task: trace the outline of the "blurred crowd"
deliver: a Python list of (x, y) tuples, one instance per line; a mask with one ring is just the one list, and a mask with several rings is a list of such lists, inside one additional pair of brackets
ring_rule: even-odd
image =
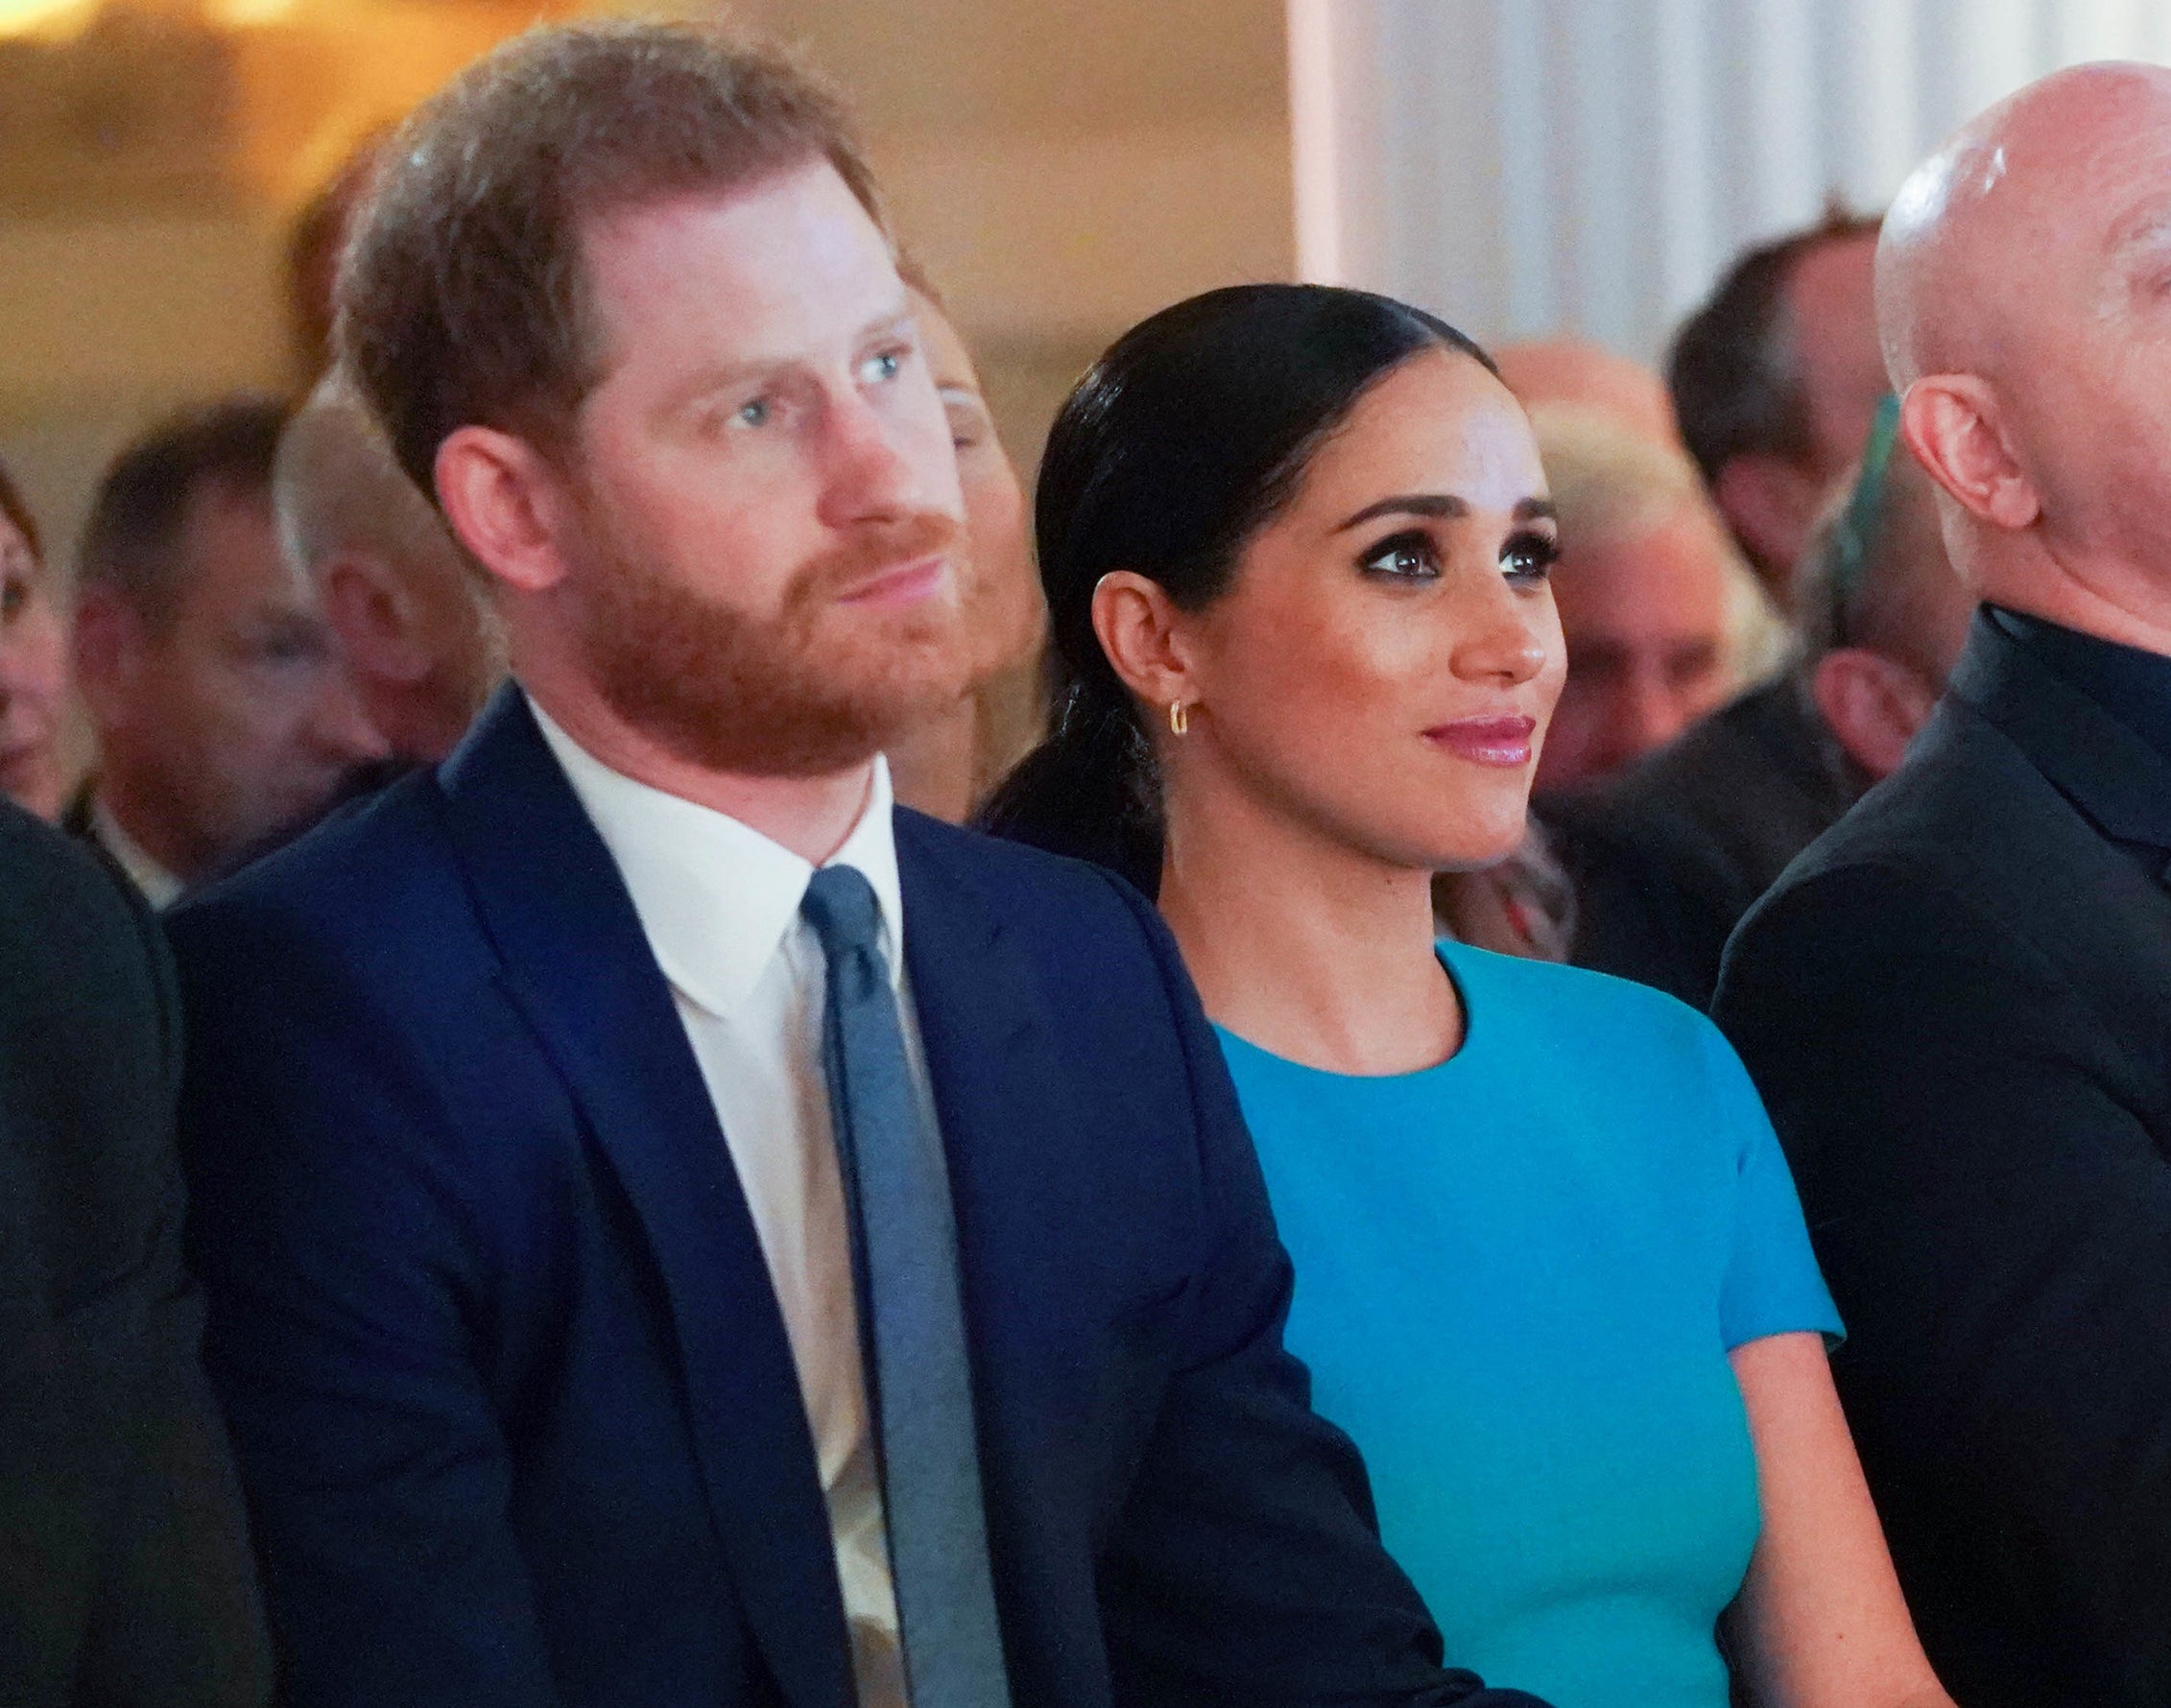
[(210, 398), (147, 430), (105, 469), (79, 539), (54, 540), (0, 473), (1, 839), (0, 1178), (32, 1182), (1, 1220), (1, 1393), (0, 1694), (27, 1704), (1054, 1703), (1352, 1700), (1556, 1704), (1951, 1706), (2171, 1701), (2171, 1334), (2168, 1022), (2171, 1018), (2171, 568), (2142, 512), (2162, 484), (2149, 385), (2171, 211), (2171, 82), (2130, 66), (2053, 78), (1964, 130), (1881, 216), (1839, 208), (1732, 259), (1653, 369), (1568, 336), (1482, 349), (1431, 315), (1357, 291), (1232, 286), (1151, 318), (1078, 382), (1024, 490), (942, 293), (892, 231), (830, 97), (789, 62), (702, 29), (540, 30), (361, 150), (298, 222), (288, 259), (301, 394)]

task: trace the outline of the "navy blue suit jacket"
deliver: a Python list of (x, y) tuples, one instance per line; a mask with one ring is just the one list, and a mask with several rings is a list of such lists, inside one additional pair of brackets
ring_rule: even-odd
[[(829, 1531), (787, 1338), (714, 1108), (621, 879), (517, 695), (507, 691), (441, 772), (417, 775), (173, 915), (191, 1031), (183, 1119), (195, 1192), (192, 1242), (210, 1297), (206, 1354), (233, 1425), (290, 1692), (301, 1708), (847, 1706), (850, 1665)], [(1019, 1708), (1116, 1703), (1522, 1702), (1439, 1669), (1439, 1641), (1412, 1587), (1377, 1546), (1362, 1467), (1348, 1441), (1308, 1411), (1306, 1376), (1280, 1345), (1291, 1278), (1217, 1046), (1166, 934), (1138, 896), (1087, 867), (897, 815), (911, 978), (954, 1183), (999, 1616)]]

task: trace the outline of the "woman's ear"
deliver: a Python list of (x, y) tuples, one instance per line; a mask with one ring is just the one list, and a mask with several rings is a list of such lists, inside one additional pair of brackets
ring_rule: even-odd
[(1176, 702), (1195, 704), (1202, 697), (1189, 653), (1182, 616), (1160, 584), (1134, 572), (1118, 570), (1103, 576), (1095, 587), (1091, 609), (1093, 628), (1103, 651), (1127, 687), (1150, 705), (1163, 709)]
[(489, 571), (517, 592), (544, 592), (563, 579), (566, 567), (558, 543), (567, 515), (562, 489), (550, 463), (526, 440), (498, 430), (470, 425), (456, 429), (440, 446), (434, 465), (435, 484), (443, 510), (461, 543)]
[(2040, 511), (2040, 500), (2007, 436), (1994, 391), (1978, 375), (1959, 373), (1923, 376), (1909, 387), (1902, 401), (1899, 430), (1910, 450), (1934, 481), (1972, 514), (1997, 528), (2016, 531), (2033, 525)]

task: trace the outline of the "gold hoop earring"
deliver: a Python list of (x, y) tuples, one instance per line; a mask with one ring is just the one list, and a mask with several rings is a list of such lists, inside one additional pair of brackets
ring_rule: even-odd
[(1171, 702), (1168, 719), (1171, 731), (1175, 736), (1181, 737), (1187, 732), (1189, 719), (1187, 704), (1181, 700)]

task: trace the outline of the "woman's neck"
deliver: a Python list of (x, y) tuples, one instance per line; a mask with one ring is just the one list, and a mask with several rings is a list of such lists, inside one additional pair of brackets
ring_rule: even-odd
[(1191, 790), (1180, 785), (1169, 790), (1167, 846), (1158, 902), (1212, 1019), (1250, 1043), (1289, 1059), (1336, 1073), (1369, 1076), (1415, 1071), (1443, 1061), (1460, 1047), (1465, 1024), (1460, 1003), (1434, 952), (1429, 873), (1382, 862), (1229, 789)]

